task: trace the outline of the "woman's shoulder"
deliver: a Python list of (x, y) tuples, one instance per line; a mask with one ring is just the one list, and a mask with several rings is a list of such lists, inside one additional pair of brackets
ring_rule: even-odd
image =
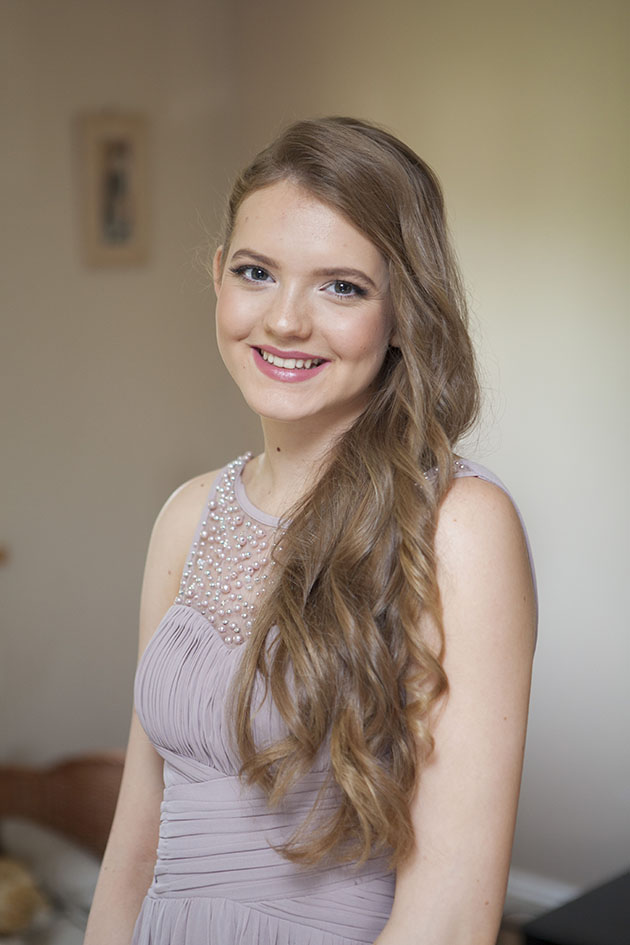
[(160, 510), (152, 529), (145, 566), (141, 597), (140, 632), (140, 653), (146, 645), (163, 615), (177, 595), (182, 575), (194, 537), (215, 481), (222, 470), (213, 470), (188, 480), (173, 491)]
[(454, 461), (453, 482), (442, 503), (440, 518), (442, 520), (460, 516), (459, 521), (468, 520), (477, 522), (477, 528), (483, 531), (501, 524), (512, 526), (526, 534), (521, 513), (510, 491), (503, 481), (491, 470), (477, 462), (457, 456)]
[(521, 527), (520, 516), (512, 497), (502, 481), (484, 468), (458, 461), (455, 469), (452, 483), (441, 504), (439, 518), (439, 529), (443, 532), (455, 532), (461, 535), (470, 535), (471, 539), (482, 539), (487, 532), (511, 526), (517, 529)]
[(211, 491), (222, 469), (215, 469), (191, 478), (180, 485), (169, 495), (158, 514), (153, 527), (152, 538), (163, 539), (172, 544), (188, 543), (183, 553), (186, 554), (196, 526), (201, 517), (210, 496)]
[(517, 567), (519, 560), (530, 575), (534, 596), (536, 600), (536, 579), (531, 545), (521, 513), (511, 493), (503, 481), (489, 469), (471, 460), (458, 458), (455, 463), (453, 483), (442, 503), (435, 542), (440, 557), (447, 560), (454, 571), (460, 569), (468, 562), (475, 561), (478, 568), (484, 563), (495, 570), (510, 561)]
[(492, 471), (483, 465), (472, 460), (461, 457), (456, 457), (454, 464), (454, 479), (459, 479), (468, 478), (481, 480), (483, 482), (488, 482), (496, 486), (513, 500), (508, 489), (501, 479)]
[(201, 518), (214, 484), (222, 470), (210, 471), (194, 477), (179, 485), (165, 501), (156, 518), (152, 530), (149, 548), (149, 556), (169, 564), (168, 571), (176, 572), (184, 562), (190, 548), (197, 525)]
[(247, 462), (253, 454), (247, 452), (223, 466), (187, 480), (174, 490), (161, 508), (154, 525), (153, 533), (159, 537), (165, 537), (169, 542), (184, 543), (186, 547), (183, 554), (187, 554), (196, 528), (199, 524), (208, 503), (213, 497), (222, 474), (227, 473), (232, 479)]
[(524, 533), (525, 527), (520, 510), (510, 490), (498, 475), (480, 463), (457, 456), (454, 463), (453, 482), (445, 500), (446, 505), (461, 503), (474, 509), (478, 507), (482, 512), (490, 507), (498, 514), (517, 520)]
[(196, 509), (202, 512), (202, 507), (223, 468), (206, 472), (187, 480), (173, 490), (166, 500), (159, 514), (158, 519), (162, 516), (172, 516), (176, 517)]

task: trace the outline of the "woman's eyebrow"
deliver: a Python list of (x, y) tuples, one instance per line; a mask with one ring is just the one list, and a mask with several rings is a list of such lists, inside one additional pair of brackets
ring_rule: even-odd
[(356, 279), (364, 282), (373, 288), (374, 291), (378, 291), (376, 284), (364, 271), (353, 268), (338, 267), (332, 268), (324, 268), (316, 270), (312, 273), (318, 277), (336, 279), (340, 281), (346, 281), (350, 279)]
[[(328, 268), (321, 268), (313, 271), (313, 275), (319, 278), (328, 278), (340, 280), (344, 280), (356, 279), (365, 283), (375, 291), (379, 290), (374, 282), (364, 271), (350, 267), (330, 267)], [(235, 252), (231, 258), (233, 262), (244, 258), (255, 261), (265, 267), (272, 268), (277, 268), (277, 263), (271, 258), (259, 252), (244, 247)]]
[(274, 268), (278, 265), (273, 259), (248, 248), (241, 248), (232, 255), (231, 260), (233, 261), (243, 258), (252, 259), (266, 267)]

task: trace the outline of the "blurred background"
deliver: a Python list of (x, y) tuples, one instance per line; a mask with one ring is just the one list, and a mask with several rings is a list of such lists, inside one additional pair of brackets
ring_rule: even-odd
[[(310, 5), (278, 0), (1, 0), (2, 211), (0, 312), (2, 624), (0, 662), (0, 762), (41, 763), (93, 749), (124, 746), (131, 707), (140, 586), (150, 528), (164, 500), (179, 483), (260, 445), (258, 428), (220, 363), (213, 336), (213, 294), (204, 265), (219, 238), (223, 201), (233, 174), (288, 121), (308, 115), (349, 114), (382, 122), (414, 147), (438, 172), (446, 193), (451, 225), (469, 291), (486, 399), (483, 423), (462, 452), (496, 470), (515, 494), (529, 528), (539, 574), (540, 624), (527, 751), (508, 902), (540, 911), (628, 867), (630, 840), (628, 562), (628, 135), (627, 0), (414, 0), (321, 0)], [(146, 263), (95, 268), (84, 263), (76, 117), (101, 110), (144, 115), (147, 125), (150, 252)]]

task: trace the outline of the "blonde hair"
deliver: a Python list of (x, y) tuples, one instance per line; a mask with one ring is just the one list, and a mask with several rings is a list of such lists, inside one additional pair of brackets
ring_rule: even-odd
[[(317, 754), (329, 739), (332, 775), (341, 795), (335, 814), (314, 829), (299, 830), (280, 850), (295, 862), (364, 860), (371, 855), (387, 851), (394, 866), (405, 859), (413, 845), (410, 802), (422, 764), (434, 746), (429, 724), (432, 709), (448, 687), (442, 664), (443, 637), (434, 545), (438, 507), (452, 480), (454, 445), (477, 417), (479, 394), (464, 295), (446, 226), (442, 193), (434, 173), (411, 149), (383, 129), (356, 119), (335, 117), (294, 123), (254, 159), (237, 179), (230, 197), (224, 243), (228, 247), (239, 207), (251, 192), (289, 178), (348, 218), (378, 248), (388, 262), (392, 311), (399, 347), (389, 347), (366, 410), (336, 442), (314, 487), (289, 515), (290, 522), (274, 552), (275, 577), (243, 656), (235, 696), (236, 737), (244, 779), (265, 789), (273, 805), (312, 767)], [(255, 685), (261, 677), (285, 724), (287, 735), (268, 747), (256, 746), (252, 728)], [(422, 638), (421, 616), (437, 630), (435, 640)], [(270, 644), (269, 628), (279, 628)]]

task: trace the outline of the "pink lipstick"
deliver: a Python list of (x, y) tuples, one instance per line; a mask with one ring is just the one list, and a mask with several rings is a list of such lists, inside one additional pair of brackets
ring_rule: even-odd
[(254, 362), (261, 372), (270, 378), (284, 382), (298, 382), (307, 380), (322, 372), (328, 361), (305, 352), (295, 351), (281, 351), (270, 346), (263, 348), (252, 347)]

